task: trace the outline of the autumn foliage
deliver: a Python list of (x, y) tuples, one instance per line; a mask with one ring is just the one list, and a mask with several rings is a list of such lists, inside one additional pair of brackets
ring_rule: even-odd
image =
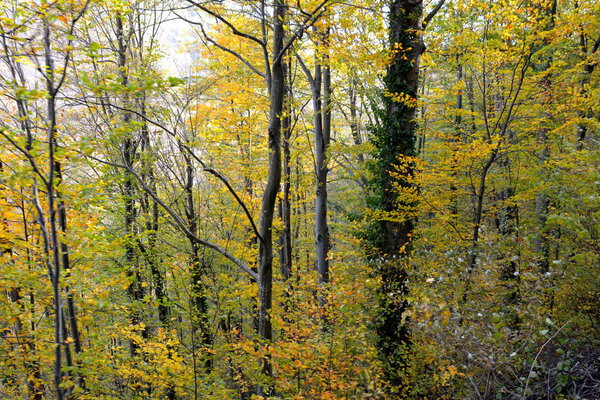
[(110, 0), (2, 1), (0, 28), (0, 399), (594, 399), (600, 397), (600, 162), (598, 136), (600, 129), (600, 6), (597, 1), (515, 0), (449, 0), (440, 2), (360, 0), (127, 2)]

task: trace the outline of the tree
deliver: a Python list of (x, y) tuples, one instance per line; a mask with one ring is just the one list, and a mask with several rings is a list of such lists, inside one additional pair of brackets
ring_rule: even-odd
[(597, 368), (600, 320), (599, 233), (597, 118), (599, 3), (595, 0), (562, 3), (551, 0), (465, 0), (437, 3), (426, 17), (422, 1), (410, 0), (189, 1), (174, 3), (152, 0), (136, 3), (103, 0), (86, 3), (62, 1), (55, 3), (2, 3), (0, 35), (0, 398), (147, 398), (151, 399), (350, 398), (593, 398), (600, 384)]
[(419, 59), (425, 49), (422, 38), (422, 31), (445, 2), (440, 2), (430, 14), (421, 22), (423, 11), (422, 1), (395, 0), (389, 3), (389, 38), (391, 59), (384, 80), (383, 107), (379, 112), (380, 123), (372, 129), (372, 141), (375, 149), (372, 167), (373, 177), (370, 186), (372, 193), (368, 203), (374, 209), (377, 220), (368, 234), (369, 244), (374, 250), (372, 257), (376, 260), (378, 272), (381, 277), (380, 309), (376, 322), (379, 348), (383, 359), (386, 380), (390, 383), (390, 393), (407, 390), (408, 381), (404, 375), (409, 364), (407, 356), (411, 341), (404, 314), (407, 308), (407, 278), (405, 264), (409, 257), (415, 221), (414, 212), (415, 205), (410, 194), (413, 189), (414, 162), (410, 158), (417, 156), (415, 147), (417, 128), (416, 114), (419, 83)]
[[(67, 213), (65, 203), (60, 191), (62, 180), (62, 169), (57, 138), (59, 122), (58, 117), (58, 98), (66, 79), (72, 55), (73, 35), (77, 24), (87, 10), (88, 3), (78, 4), (69, 3), (53, 4), (43, 2), (32, 10), (19, 7), (11, 11), (7, 29), (2, 32), (5, 60), (12, 79), (9, 84), (14, 90), (13, 98), (20, 120), (16, 136), (9, 127), (0, 127), (2, 136), (28, 161), (30, 167), (42, 184), (41, 189), (35, 181), (31, 186), (31, 200), (37, 212), (37, 221), (41, 230), (44, 257), (42, 263), (47, 268), (52, 287), (54, 330), (54, 382), (57, 399), (62, 399), (71, 394), (73, 386), (64, 387), (69, 378), (71, 371), (63, 371), (63, 365), (75, 370), (70, 344), (74, 341), (76, 354), (81, 353), (82, 349), (73, 296), (67, 285), (63, 290), (62, 276), (69, 274), (71, 269), (69, 247), (65, 238), (58, 238), (67, 234)], [(26, 52), (29, 64), (40, 74), (33, 82), (28, 82), (15, 50), (20, 48)], [(47, 147), (42, 160), (36, 159), (34, 151), (38, 131), (45, 130)], [(27, 49), (23, 43), (22, 35), (29, 35), (35, 29), (41, 29), (41, 36), (31, 48)], [(44, 97), (46, 101), (45, 108), (38, 108), (29, 102)], [(40, 111), (42, 128), (34, 127), (38, 117), (33, 111)], [(67, 35), (66, 40), (61, 43), (53, 37), (59, 34)], [(29, 87), (40, 85), (44, 90), (31, 92)], [(84, 389), (84, 378), (80, 375), (78, 381), (80, 389)], [(16, 22), (22, 15), (27, 16), (24, 23)], [(40, 396), (35, 383), (33, 397)], [(40, 189), (45, 196), (45, 202), (41, 200)], [(39, 165), (44, 161), (48, 164), (46, 168)], [(62, 300), (66, 296), (66, 310)], [(34, 377), (40, 373), (33, 371)]]

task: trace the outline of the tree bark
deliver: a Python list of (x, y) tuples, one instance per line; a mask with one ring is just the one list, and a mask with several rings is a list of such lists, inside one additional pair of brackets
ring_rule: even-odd
[[(315, 130), (314, 128), (316, 160), (316, 174), (315, 231), (317, 262), (318, 281), (321, 286), (330, 283), (328, 254), (330, 247), (330, 238), (327, 218), (328, 210), (327, 197), (328, 199), (327, 180), (328, 175), (327, 154), (330, 145), (331, 127), (331, 106), (330, 102), (331, 92), (331, 72), (327, 53), (328, 39), (329, 34), (327, 28), (324, 33), (320, 33), (323, 56), (317, 56), (314, 77), (312, 86)], [(325, 295), (321, 295), (320, 299), (321, 307), (326, 305)]]
[[(361, 134), (361, 130), (359, 125), (358, 106), (358, 95), (357, 93), (358, 81), (356, 77), (352, 76), (350, 80), (349, 94), (350, 104), (350, 127), (355, 146), (362, 145), (363, 141)], [(364, 164), (365, 159), (364, 154), (361, 152), (356, 156), (360, 166)], [(361, 183), (366, 184), (364, 181)]]
[[(406, 298), (408, 291), (405, 263), (410, 253), (410, 242), (415, 222), (413, 216), (397, 215), (398, 206), (410, 207), (414, 206), (398, 198), (398, 188), (407, 188), (412, 186), (413, 165), (404, 165), (403, 174), (395, 173), (402, 156), (416, 156), (415, 144), (417, 131), (416, 105), (419, 83), (419, 58), (424, 49), (420, 34), (423, 5), (421, 0), (392, 0), (389, 4), (389, 40), (391, 48), (391, 59), (384, 81), (386, 92), (383, 97), (384, 109), (380, 111), (380, 125), (373, 130), (373, 142), (375, 149), (373, 170), (374, 176), (371, 186), (372, 194), (369, 202), (372, 207), (384, 213), (385, 217), (375, 223), (369, 233), (370, 243), (374, 250), (381, 279), (379, 311), (376, 321), (377, 345), (384, 369), (384, 378), (387, 383), (387, 398), (398, 398), (407, 395), (409, 383), (404, 375), (409, 362), (408, 354), (411, 343), (409, 329), (404, 314), (408, 306)], [(392, 96), (402, 97), (402, 101), (394, 100)]]
[[(194, 240), (190, 238), (190, 244), (191, 248), (190, 259), (192, 292), (191, 294), (192, 316), (192, 346), (195, 352), (196, 347), (195, 342), (195, 338), (199, 336), (202, 346), (208, 349), (212, 346), (212, 339), (210, 334), (208, 318), (208, 309), (207, 288), (204, 280), (208, 271), (208, 267), (204, 256), (201, 256), (201, 251), (198, 243)], [(185, 213), (189, 231), (196, 235), (198, 231), (198, 220), (197, 213), (193, 196), (194, 180), (194, 172), (192, 161), (188, 155), (184, 153), (185, 171)], [(204, 373), (210, 373), (212, 366), (212, 360), (207, 356), (204, 360)]]
[[(63, 380), (62, 361), (62, 351), (64, 347), (66, 363), (70, 365), (70, 345), (65, 340), (64, 318), (60, 282), (61, 265), (58, 235), (57, 211), (55, 203), (56, 194), (55, 189), (56, 169), (55, 148), (56, 123), (56, 98), (54, 62), (51, 47), (51, 40), (50, 25), (47, 19), (43, 20), (43, 38), (45, 62), (45, 73), (46, 87), (48, 94), (46, 111), (47, 115), (48, 175), (46, 182), (47, 202), (49, 221), (48, 233), (49, 239), (48, 253), (51, 257), (50, 272), (54, 301), (55, 337), (55, 347), (54, 381), (56, 388), (56, 395), (58, 400), (62, 400), (65, 395), (65, 391), (61, 386)], [(40, 219), (44, 217), (40, 214)]]
[[(284, 27), (286, 5), (284, 0), (274, 0), (273, 27), (274, 32), (272, 54), (274, 55), (271, 72), (269, 124), (268, 133), (269, 163), (267, 184), (263, 195), (259, 228), (263, 240), (259, 240), (259, 266), (258, 270), (259, 280), (259, 314), (258, 329), (260, 338), (265, 346), (269, 347), (272, 340), (272, 325), (270, 313), (272, 306), (273, 247), (273, 239), (272, 230), (276, 198), (280, 188), (282, 170), (281, 165), (281, 120), (285, 87), (285, 77), (282, 52), (283, 51)], [(272, 366), (269, 354), (266, 354), (262, 361), (262, 370), (268, 381), (265, 385), (259, 385), (257, 391), (259, 395), (269, 395), (272, 389)]]
[[(127, 275), (131, 282), (127, 290), (129, 297), (134, 303), (130, 312), (130, 317), (132, 325), (138, 325), (141, 321), (141, 314), (139, 310), (140, 304), (144, 296), (144, 291), (140, 281), (140, 273), (135, 252), (135, 243), (133, 237), (135, 234), (136, 211), (135, 206), (135, 191), (134, 178), (129, 171), (126, 171), (123, 193), (125, 209), (124, 211), (125, 233), (127, 240), (125, 246), (125, 258), (127, 270)], [(123, 17), (121, 13), (117, 13), (115, 18), (119, 73), (122, 87), (125, 88), (129, 85), (129, 77), (127, 73), (127, 60), (128, 42), (125, 36), (126, 35), (123, 22)], [(133, 165), (135, 157), (135, 150), (134, 141), (130, 134), (127, 132), (122, 145), (122, 155), (125, 165)], [(132, 115), (128, 110), (129, 106), (129, 97), (125, 93), (123, 101), (125, 111), (123, 113), (123, 124), (126, 126), (130, 124)], [(133, 340), (130, 343), (130, 353), (133, 355), (137, 354), (138, 347)], [(143, 329), (141, 334), (145, 335), (145, 329)]]
[[(586, 100), (589, 98), (589, 88), (591, 77), (597, 65), (598, 64), (593, 62), (594, 56), (600, 49), (600, 35), (590, 48), (589, 43), (589, 39), (583, 31), (579, 34), (580, 44), (580, 48), (583, 54), (587, 59), (583, 65), (583, 76), (581, 83), (580, 95)], [(588, 127), (585, 122), (583, 123), (580, 122), (577, 126), (577, 148), (580, 150), (584, 149), (588, 133)], [(584, 119), (591, 119), (595, 117), (593, 112), (587, 105), (583, 110), (579, 111), (579, 118)], [(556, 1), (554, 1), (552, 7), (553, 19), (556, 12)]]
[[(22, 322), (20, 317), (16, 317), (15, 320), (12, 334), (16, 339), (16, 343), (10, 345), (15, 349), (20, 348), (23, 358), (23, 365), (27, 375), (25, 379), (30, 398), (34, 400), (42, 400), (44, 391), (40, 372), (39, 363), (36, 359), (36, 348), (33, 340), (33, 333), (29, 333)], [(17, 287), (6, 289), (8, 299), (19, 307), (23, 313), (27, 312), (25, 303), (21, 293), (21, 288)], [(0, 237), (0, 256), (14, 258), (13, 248), (14, 244), (12, 240)], [(24, 242), (29, 244), (29, 236), (27, 226), (28, 222), (26, 217), (24, 204), (22, 204), (21, 210), (23, 219)], [(9, 224), (6, 218), (0, 218), (0, 225), (5, 232), (9, 232)], [(26, 248), (27, 255), (25, 259), (30, 260), (30, 249)], [(2, 176), (3, 168), (3, 164), (0, 159), (0, 176)], [(0, 187), (6, 183), (2, 180), (0, 180)], [(2, 330), (0, 334), (3, 337), (6, 331)], [(33, 332), (36, 325), (32, 324), (32, 332)], [(6, 201), (3, 195), (0, 199)], [(14, 386), (19, 386), (16, 381)]]
[(291, 214), (291, 151), (290, 151), (292, 131), (292, 120), (291, 116), (292, 110), (292, 85), (289, 64), (286, 60), (284, 64), (285, 73), (285, 108), (284, 117), (282, 120), (282, 128), (283, 138), (282, 142), (283, 158), (283, 186), (282, 188), (283, 196), (280, 202), (280, 216), (283, 222), (283, 227), (280, 238), (280, 271), (284, 281), (288, 281), (291, 276), (293, 266), (292, 253), (292, 237)]

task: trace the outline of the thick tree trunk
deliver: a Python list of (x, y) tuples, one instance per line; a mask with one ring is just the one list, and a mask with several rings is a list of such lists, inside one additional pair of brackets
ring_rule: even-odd
[[(398, 187), (405, 188), (412, 186), (413, 165), (404, 165), (403, 175), (395, 174), (400, 156), (416, 156), (415, 145), (417, 128), (416, 115), (416, 102), (419, 84), (419, 58), (424, 49), (419, 31), (423, 7), (421, 0), (391, 0), (390, 5), (390, 43), (392, 50), (392, 57), (384, 81), (388, 95), (384, 97), (385, 108), (381, 116), (381, 125), (373, 131), (375, 150), (374, 180), (372, 186), (373, 192), (372, 206), (390, 216), (379, 221), (371, 234), (371, 242), (377, 253), (376, 257), (382, 262), (378, 265), (381, 276), (380, 305), (376, 326), (378, 338), (377, 346), (384, 365), (384, 377), (388, 384), (387, 398), (403, 397), (408, 389), (408, 382), (405, 377), (411, 340), (404, 314), (408, 306), (405, 263), (410, 251), (410, 242), (415, 221), (411, 215), (397, 215), (398, 206), (411, 207), (407, 202), (399, 199), (397, 193)], [(399, 101), (390, 97), (396, 95), (404, 100)]]
[[(410, 185), (411, 167), (405, 172), (406, 177), (394, 175), (394, 169), (399, 163), (398, 156), (414, 156), (417, 126), (416, 117), (416, 103), (419, 80), (419, 58), (423, 50), (421, 38), (418, 33), (423, 7), (421, 1), (395, 0), (390, 3), (390, 43), (395, 50), (385, 78), (386, 89), (391, 94), (405, 95), (408, 101), (395, 101), (389, 97), (385, 97), (385, 119), (381, 128), (384, 132), (376, 139), (378, 168), (381, 168), (381, 186), (379, 190), (380, 208), (387, 213), (397, 211), (398, 202), (396, 185), (405, 186)], [(383, 237), (378, 249), (388, 257), (398, 256), (409, 241), (414, 222), (410, 218), (404, 221), (381, 221)]]

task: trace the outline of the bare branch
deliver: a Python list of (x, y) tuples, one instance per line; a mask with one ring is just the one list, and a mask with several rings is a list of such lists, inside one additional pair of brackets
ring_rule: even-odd
[(254, 36), (244, 32), (239, 31), (234, 25), (222, 16), (217, 13), (198, 3), (192, 0), (187, 0), (187, 2), (193, 5), (208, 14), (212, 16), (226, 25), (231, 29), (232, 33), (236, 35), (250, 40), (255, 42), (261, 46), (262, 48), (266, 49), (266, 45), (263, 41), (259, 39)]
[(423, 19), (422, 26), (422, 30), (425, 30), (428, 25), (430, 22), (435, 16), (444, 4), (446, 0), (440, 0), (429, 14)]
[(527, 390), (531, 379), (533, 374), (533, 371), (536, 365), (538, 359), (541, 354), (546, 346), (569, 324), (570, 320), (563, 325), (559, 328), (557, 330), (554, 334), (547, 339), (545, 343), (541, 346), (534, 359), (531, 365), (523, 391), (523, 394), (520, 400), (524, 400), (527, 396)]
[(21, 146), (5, 133), (4, 129), (0, 127), (0, 135), (4, 136), (10, 143), (13, 146), (26, 157), (35, 173), (38, 175), (46, 187), (48, 186), (48, 182), (43, 173), (39, 169), (31, 153)]
[(299, 54), (295, 54), (296, 57), (309, 82), (310, 85), (314, 92), (314, 87), (315, 83), (314, 79), (310, 71)]
[[(248, 208), (225, 177), (217, 171), (212, 168), (206, 166), (206, 164), (186, 145), (179, 141), (179, 145), (187, 151), (194, 159), (200, 163), (204, 171), (207, 172), (216, 177), (223, 183), (224, 183), (229, 191), (234, 197), (245, 213), (257, 238), (262, 242), (265, 242), (262, 236), (259, 232), (252, 216)], [(119, 109), (118, 110), (132, 113), (141, 118), (146, 122), (156, 126), (164, 131), (172, 137), (176, 138), (177, 134), (163, 125), (149, 118), (145, 115), (134, 110), (114, 105), (109, 106)], [(109, 164), (113, 166), (127, 168), (125, 165)]]
[(284, 56), (286, 52), (293, 44), (296, 40), (301, 38), (306, 30), (312, 26), (326, 10), (324, 8), (329, 0), (323, 0), (313, 11), (313, 12), (307, 15), (299, 29), (291, 36), (287, 43), (285, 43), (281, 51), (275, 56), (273, 63), (277, 62)]
[[(157, 196), (155, 192), (148, 187), (146, 183), (133, 168), (130, 164), (125, 163), (124, 166), (129, 173), (136, 179), (146, 193), (150, 195), (174, 220), (176, 224), (188, 238), (203, 246), (214, 250), (240, 267), (243, 271), (247, 273), (254, 279), (258, 281), (258, 274), (245, 264), (245, 263), (234, 256), (221, 247), (215, 244), (199, 238), (188, 229), (180, 217), (172, 208), (167, 205)], [(126, 159), (123, 153), (123, 159), (126, 163)]]
[(175, 13), (178, 17), (185, 21), (199, 26), (202, 33), (206, 41), (210, 42), (212, 44), (216, 47), (234, 56), (251, 69), (255, 73), (265, 79), (265, 74), (261, 72), (248, 61), (238, 53), (235, 51), (218, 43), (217, 41), (209, 37), (204, 28), (202, 24), (194, 21), (191, 21), (182, 16), (180, 16), (176, 13)]
[(244, 211), (247, 217), (256, 236), (260, 241), (264, 243), (264, 240), (262, 236), (259, 232), (252, 216), (249, 210), (245, 204), (225, 177), (217, 171), (211, 168), (207, 167), (203, 161), (186, 145), (180, 142), (180, 146), (186, 150), (198, 163), (200, 163), (204, 171), (209, 173), (214, 176), (222, 182), (227, 188), (234, 197), (238, 203)]
[[(85, 13), (88, 7), (90, 0), (86, 0), (82, 8), (78, 14), (72, 19), (68, 34), (67, 35), (68, 39), (67, 48), (70, 48), (73, 42), (73, 35), (75, 28), (76, 23), (78, 22)], [(62, 74), (58, 82), (55, 87), (54, 93), (50, 95), (56, 95), (59, 91), (65, 80), (67, 75), (67, 65), (68, 65), (72, 55), (72, 50), (68, 50), (66, 55), (64, 61), (62, 69)]]

